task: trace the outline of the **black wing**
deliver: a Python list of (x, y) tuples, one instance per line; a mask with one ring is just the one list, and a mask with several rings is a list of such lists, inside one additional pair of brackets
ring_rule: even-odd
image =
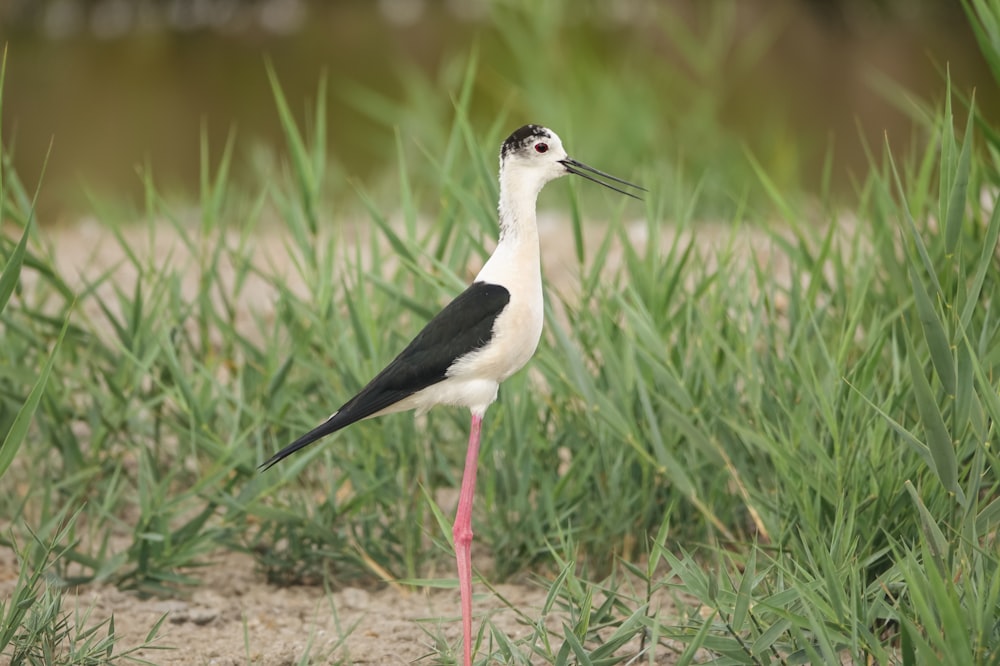
[(444, 379), (449, 368), (456, 360), (485, 346), (492, 339), (494, 322), (510, 301), (510, 292), (500, 285), (477, 282), (471, 285), (435, 316), (401, 353), (361, 390), (326, 421), (287, 446), (262, 465), (261, 469), (267, 469), (286, 457), (323, 437), (376, 413)]

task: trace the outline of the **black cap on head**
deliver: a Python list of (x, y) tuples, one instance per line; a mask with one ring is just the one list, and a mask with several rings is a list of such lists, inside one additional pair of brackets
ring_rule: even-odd
[(550, 132), (544, 127), (537, 125), (530, 124), (522, 127), (513, 132), (502, 144), (500, 156), (502, 161), (506, 157), (511, 153), (517, 151), (526, 147), (538, 139), (547, 139), (551, 138)]

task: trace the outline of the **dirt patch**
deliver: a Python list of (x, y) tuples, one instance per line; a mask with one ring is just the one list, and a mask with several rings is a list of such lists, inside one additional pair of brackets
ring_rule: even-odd
[[(218, 553), (207, 567), (196, 572), (203, 583), (185, 596), (171, 599), (146, 598), (105, 585), (90, 585), (64, 597), (63, 610), (78, 618), (89, 613), (90, 624), (114, 616), (118, 652), (143, 644), (149, 630), (166, 615), (153, 647), (135, 652), (133, 656), (161, 666), (188, 665), (233, 666), (251, 664), (286, 666), (302, 663), (378, 664), (451, 663), (461, 644), (458, 591), (384, 586), (378, 589), (345, 588), (327, 593), (321, 586), (276, 587), (267, 583), (249, 555), (227, 551)], [(511, 583), (494, 586), (495, 594), (479, 582), (474, 583), (474, 632), (487, 620), (492, 627), (514, 641), (530, 635), (534, 629), (525, 622), (543, 622), (556, 638), (567, 618), (557, 611), (545, 616), (542, 612), (548, 591), (542, 584)], [(9, 596), (18, 574), (9, 550), (0, 559), (0, 595)], [(661, 617), (676, 617), (670, 598), (657, 597), (655, 609)], [(655, 664), (673, 664), (678, 653), (661, 645)], [(638, 640), (622, 648), (622, 655), (638, 650)]]
[[(461, 641), (457, 590), (402, 590), (387, 586), (376, 590), (349, 588), (327, 593), (320, 587), (277, 587), (267, 584), (248, 555), (228, 552), (218, 554), (210, 568), (198, 572), (203, 582), (187, 599), (147, 600), (105, 586), (82, 591), (76, 602), (81, 607), (94, 606), (96, 618), (113, 615), (124, 646), (140, 644), (148, 631), (165, 612), (168, 616), (157, 642), (163, 649), (141, 651), (138, 656), (161, 665), (204, 664), (223, 666), (242, 664), (295, 664), (307, 654), (318, 663), (341, 661), (356, 664), (406, 664), (419, 661), (435, 664), (442, 637), (454, 650)], [(514, 613), (501, 607), (494, 596), (477, 597), (477, 619), (488, 613), (492, 622), (513, 639), (529, 631), (517, 622)], [(545, 591), (535, 586), (500, 585), (501, 594), (524, 613), (543, 604)]]

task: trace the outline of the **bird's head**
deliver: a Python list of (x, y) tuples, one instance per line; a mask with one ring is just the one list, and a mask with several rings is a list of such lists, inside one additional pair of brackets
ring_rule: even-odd
[(537, 125), (525, 125), (514, 132), (503, 142), (500, 153), (501, 174), (512, 176), (516, 173), (518, 178), (533, 181), (537, 188), (536, 193), (547, 182), (568, 174), (574, 174), (618, 192), (637, 199), (641, 198), (603, 180), (598, 180), (597, 176), (618, 184), (645, 191), (642, 187), (635, 185), (570, 158), (557, 134), (550, 129)]

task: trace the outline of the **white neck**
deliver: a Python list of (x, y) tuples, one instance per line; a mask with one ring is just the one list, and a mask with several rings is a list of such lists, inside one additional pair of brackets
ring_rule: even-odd
[(536, 200), (543, 184), (539, 179), (522, 170), (505, 170), (501, 168), (500, 176), (499, 223), (499, 238), (497, 247), (475, 280), (505, 285), (515, 282), (520, 282), (525, 278), (537, 280), (540, 288), (540, 262), (538, 236), (536, 220)]
[(503, 242), (507, 236), (518, 235), (526, 231), (537, 234), (536, 223), (536, 204), (538, 195), (544, 183), (523, 170), (507, 170), (500, 168), (500, 195), (498, 208), (500, 227), (500, 241)]

